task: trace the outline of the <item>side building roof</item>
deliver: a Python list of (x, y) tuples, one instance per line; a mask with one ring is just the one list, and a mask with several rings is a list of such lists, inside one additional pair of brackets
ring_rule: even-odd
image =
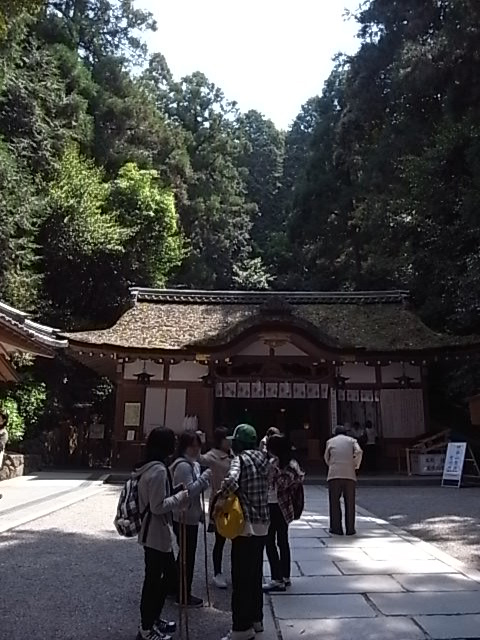
[(58, 330), (43, 325), (30, 320), (28, 314), (12, 307), (4, 303), (0, 302), (0, 330), (2, 337), (0, 341), (6, 345), (6, 351), (21, 351), (49, 357), (53, 357), (55, 349), (67, 347), (68, 343), (66, 339), (58, 336)]
[(132, 307), (126, 311), (114, 326), (108, 329), (64, 334), (71, 346), (109, 350), (120, 353), (153, 351), (158, 353), (187, 352), (214, 352), (254, 327), (283, 326), (298, 329), (333, 351), (393, 352), (423, 352), (451, 347), (460, 348), (480, 343), (480, 338), (464, 338), (439, 334), (428, 328), (408, 306), (408, 293), (403, 291), (349, 292), (272, 292), (165, 290), (132, 288)]

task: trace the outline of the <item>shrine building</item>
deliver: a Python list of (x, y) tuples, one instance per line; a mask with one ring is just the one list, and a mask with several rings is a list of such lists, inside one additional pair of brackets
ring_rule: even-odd
[(110, 329), (67, 334), (71, 356), (116, 382), (116, 409), (113, 430), (114, 452), (113, 467), (129, 468), (141, 457), (141, 448), (150, 429), (163, 424), (179, 432), (187, 426), (203, 430), (209, 439), (215, 426), (233, 427), (244, 420), (254, 425), (261, 437), (272, 424), (288, 434), (300, 456), (311, 461), (321, 460), (324, 445), (336, 425), (372, 422), (378, 431), (383, 468), (395, 468), (398, 452), (430, 431), (426, 387), (428, 364), (440, 358), (467, 357), (476, 348), (471, 340), (438, 334), (425, 326), (409, 307), (406, 291), (350, 292), (267, 292), (163, 290), (133, 288), (131, 306)]

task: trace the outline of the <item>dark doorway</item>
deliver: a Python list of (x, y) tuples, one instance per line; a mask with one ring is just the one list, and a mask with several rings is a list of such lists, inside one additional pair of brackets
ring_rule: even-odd
[(284, 399), (237, 399), (223, 398), (216, 401), (216, 424), (225, 426), (232, 430), (238, 424), (245, 422), (251, 424), (256, 428), (259, 438), (263, 437), (269, 426), (275, 426), (288, 436), (299, 451), (307, 451), (307, 440), (314, 438), (322, 442), (328, 438), (329, 429), (328, 422), (328, 404), (326, 400)]

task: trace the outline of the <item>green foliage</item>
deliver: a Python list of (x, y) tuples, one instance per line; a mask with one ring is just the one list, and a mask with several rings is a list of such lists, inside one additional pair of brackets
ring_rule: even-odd
[(39, 10), (44, 3), (44, 0), (0, 0), (0, 40), (4, 39), (15, 20), (23, 14), (33, 14)]
[(0, 400), (0, 408), (6, 412), (8, 416), (8, 422), (9, 442), (14, 445), (19, 443), (24, 437), (28, 437), (34, 434), (40, 417), (44, 410), (46, 399), (46, 386), (42, 383), (36, 382), (31, 376), (26, 375), (19, 384), (12, 388), (2, 389)]
[(18, 404), (15, 399), (10, 396), (6, 396), (0, 399), (0, 409), (8, 415), (8, 422), (9, 444), (11, 446), (19, 443), (23, 438), (25, 431), (25, 423), (23, 418), (20, 414)]
[(172, 190), (164, 188), (159, 184), (158, 173), (154, 170), (141, 170), (133, 163), (129, 163), (120, 169), (118, 176), (112, 183), (107, 207), (116, 212), (119, 223), (129, 231), (125, 246), (126, 258), (130, 266), (128, 276), (132, 283), (147, 283), (151, 286), (164, 286), (173, 268), (180, 265), (184, 254), (183, 239), (180, 232)]

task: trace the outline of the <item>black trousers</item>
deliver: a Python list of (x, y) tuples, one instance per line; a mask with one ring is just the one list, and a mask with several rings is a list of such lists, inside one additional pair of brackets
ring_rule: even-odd
[(263, 621), (263, 595), (262, 584), (263, 554), (265, 543), (265, 537), (255, 536), (239, 536), (232, 540), (231, 563), (232, 589), (232, 631), (245, 631), (250, 629), (254, 622)]
[(342, 514), (340, 501), (343, 495), (345, 510), (345, 527), (347, 535), (355, 533), (355, 499), (356, 481), (349, 479), (333, 479), (328, 481), (329, 495), (330, 521), (330, 528), (332, 532), (339, 534), (343, 533), (342, 522)]
[(280, 581), (283, 578), (290, 579), (290, 573), (291, 559), (288, 535), (288, 525), (285, 520), (278, 504), (269, 504), (270, 518), (270, 523), (266, 543), (266, 552), (270, 566), (272, 579)]
[(222, 566), (223, 552), (226, 540), (226, 539), (217, 532), (215, 532), (215, 542), (212, 555), (213, 557), (214, 575), (222, 574)]
[[(198, 525), (189, 525), (185, 525), (186, 540), (185, 544), (186, 550), (186, 556), (185, 560), (186, 566), (186, 575), (187, 597), (191, 595), (197, 545), (198, 533)], [(180, 558), (180, 551), (177, 557), (175, 570), (171, 567), (169, 573), (169, 592), (176, 595), (181, 602), (180, 585), (181, 556)], [(179, 549), (181, 544), (180, 537), (180, 524), (174, 520), (173, 527)]]
[(145, 571), (145, 575), (141, 597), (141, 604), (140, 606), (142, 629), (151, 629), (153, 625), (160, 617), (168, 590), (168, 568), (174, 561), (172, 552), (165, 553), (148, 547), (144, 547)]

